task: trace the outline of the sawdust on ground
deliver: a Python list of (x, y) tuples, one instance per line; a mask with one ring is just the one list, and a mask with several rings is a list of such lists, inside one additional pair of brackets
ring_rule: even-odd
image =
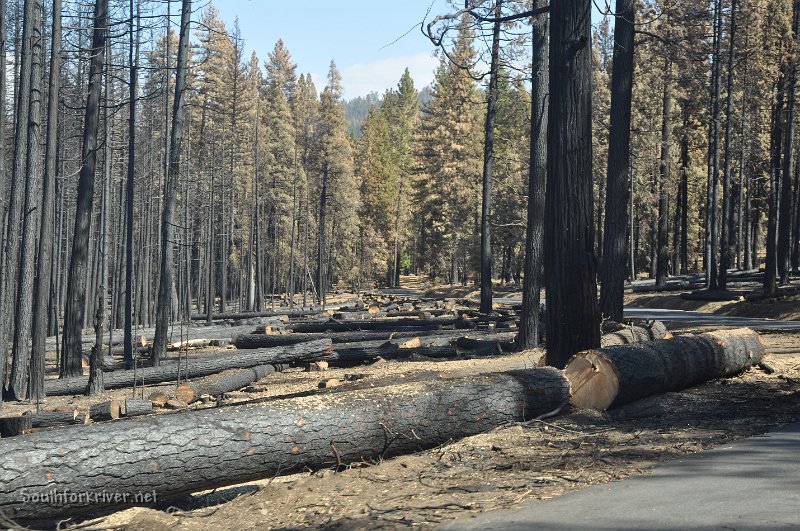
[[(131, 508), (100, 519), (80, 524), (83, 529), (170, 529), (210, 531), (236, 529), (431, 529), (444, 521), (489, 510), (510, 508), (527, 499), (548, 499), (571, 490), (646, 473), (653, 464), (757, 434), (800, 418), (800, 334), (770, 334), (763, 336), (769, 355), (765, 361), (776, 370), (772, 375), (756, 368), (730, 379), (714, 381), (686, 391), (661, 395), (661, 413), (650, 411), (645, 418), (636, 418), (636, 408), (609, 413), (577, 411), (563, 417), (503, 427), (494, 431), (457, 441), (443, 447), (339, 472), (328, 470), (275, 478), (197, 494), (161, 509)], [(370, 378), (400, 378), (417, 370), (477, 372), (532, 365), (536, 352), (499, 359), (413, 364), (389, 362), (360, 370), (374, 373)], [(283, 381), (270, 386), (275, 394), (308, 389), (319, 377), (318, 373), (270, 375)]]

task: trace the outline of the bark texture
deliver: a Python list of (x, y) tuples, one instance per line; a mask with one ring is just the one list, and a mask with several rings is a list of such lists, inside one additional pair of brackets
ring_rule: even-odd
[(617, 346), (581, 352), (571, 359), (564, 372), (571, 385), (571, 401), (574, 406), (582, 408), (609, 409), (654, 394), (680, 390), (713, 379), (734, 375), (758, 363), (766, 352), (758, 334), (748, 328), (708, 333), (697, 336), (682, 336), (671, 339), (631, 345)]
[(614, 34), (613, 68), (612, 72), (608, 167), (602, 260), (600, 271), (601, 292), (600, 297), (600, 307), (603, 316), (618, 322), (623, 319), (623, 300), (626, 269), (626, 257), (627, 207), (629, 202), (631, 157), (630, 152), (631, 107), (634, 65), (634, 42), (635, 0), (617, 0)]
[[(522, 311), (517, 347), (520, 351), (537, 347), (539, 343), (540, 311), (540, 301), (542, 282), (545, 198), (547, 173), (547, 139), (548, 109), (547, 92), (549, 88), (549, 15), (543, 14), (532, 19), (532, 44), (533, 48), (532, 61), (532, 89), (531, 134), (528, 201)], [(535, 7), (541, 7), (544, 1), (537, 0)]]
[[(61, 432), (57, 440), (44, 432), (0, 441), (0, 508), (7, 517), (24, 521), (87, 513), (133, 503), (134, 493), (154, 492), (160, 501), (186, 493), (303, 470), (350, 464), (413, 452), (492, 429), (509, 422), (529, 420), (543, 414), (559, 410), (568, 403), (568, 385), (560, 371), (545, 368), (466, 378), (447, 379), (376, 389), (193, 412), (142, 417), (123, 423), (112, 423)], [(42, 496), (65, 489), (73, 492), (96, 491), (131, 493), (127, 503), (111, 500), (57, 500), (53, 503), (26, 503), (20, 493)], [(81, 457), (66, 461), (65, 455)]]
[(592, 109), (591, 0), (564, 0), (551, 3), (550, 76), (550, 94), (558, 96), (549, 98), (548, 147), (548, 171), (545, 222), (545, 270), (547, 301), (547, 352), (548, 364), (562, 369), (574, 353), (600, 345), (600, 315), (597, 298), (597, 268), (594, 246), (592, 153)]

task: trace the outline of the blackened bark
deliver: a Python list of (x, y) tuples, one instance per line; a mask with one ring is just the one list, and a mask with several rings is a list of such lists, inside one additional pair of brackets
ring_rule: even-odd
[(798, 56), (800, 41), (800, 0), (794, 0), (793, 5), (793, 20), (792, 27), (793, 39), (792, 54), (790, 58), (788, 83), (785, 88), (786, 92), (785, 124), (783, 146), (783, 163), (781, 175), (782, 183), (780, 187), (778, 220), (777, 261), (777, 266), (780, 283), (785, 284), (789, 279), (790, 234), (792, 219), (791, 213), (792, 203), (792, 196), (794, 136), (795, 127), (794, 123), (797, 89), (798, 63)]
[(770, 187), (768, 201), (768, 211), (765, 264), (764, 289), (765, 293), (774, 293), (777, 288), (777, 232), (779, 211), (778, 206), (781, 181), (781, 161), (783, 134), (784, 89), (786, 81), (785, 63), (781, 68), (781, 74), (777, 83), (773, 105), (772, 120), (772, 128), (770, 140)]
[[(9, 192), (10, 197), (2, 259), (2, 268), (0, 272), (0, 388), (5, 386), (7, 359), (7, 344), (12, 331), (12, 302), (15, 298), (19, 261), (20, 226), (23, 216), (23, 208), (28, 132), (28, 127), (17, 126), (15, 131), (11, 187)], [(32, 57), (32, 34), (37, 0), (25, 0), (22, 28), (22, 41), (19, 54), (19, 73), (16, 91), (16, 107), (15, 118), (16, 124), (27, 124), (29, 110)]]
[(318, 239), (317, 268), (316, 280), (318, 293), (318, 298), (317, 302), (324, 305), (326, 301), (326, 289), (325, 284), (326, 274), (324, 257), (326, 244), (325, 231), (327, 208), (328, 164), (324, 163), (321, 186), (319, 218)]
[(181, 25), (177, 63), (177, 71), (172, 116), (172, 124), (170, 138), (170, 152), (169, 169), (165, 185), (165, 197), (161, 231), (161, 260), (156, 328), (152, 352), (152, 360), (157, 366), (166, 351), (167, 335), (173, 312), (173, 284), (174, 240), (175, 236), (174, 215), (176, 204), (177, 186), (180, 173), (180, 163), (181, 147), (184, 133), (185, 113), (185, 92), (188, 63), (188, 53), (191, 10), (192, 0), (183, 0), (182, 5)]
[[(540, 294), (542, 284), (545, 194), (545, 188), (547, 177), (547, 140), (549, 73), (548, 65), (549, 57), (549, 15), (543, 14), (532, 19), (532, 47), (531, 132), (526, 240), (524, 269), (522, 310), (517, 345), (518, 350), (537, 348), (539, 342)], [(538, 0), (534, 7), (540, 7), (545, 2)]]
[(600, 345), (600, 315), (597, 299), (597, 267), (594, 250), (592, 155), (592, 113), (591, 0), (565, 0), (551, 4), (550, 76), (549, 93), (560, 95), (549, 99), (548, 148), (548, 171), (545, 222), (545, 270), (547, 301), (547, 362), (561, 369), (574, 353)]
[(623, 299), (626, 270), (626, 233), (628, 218), (629, 195), (631, 190), (630, 179), (631, 172), (630, 151), (631, 107), (634, 64), (634, 42), (635, 0), (617, 0), (614, 36), (613, 68), (612, 72), (609, 144), (603, 248), (600, 275), (601, 286), (600, 307), (603, 316), (618, 322), (623, 319)]
[(667, 187), (670, 174), (671, 121), (672, 109), (672, 90), (671, 86), (672, 60), (667, 49), (667, 58), (665, 59), (662, 116), (661, 147), (661, 153), (658, 183), (659, 202), (658, 207), (656, 271), (656, 286), (661, 287), (666, 286), (668, 271), (668, 196)]
[(30, 397), (37, 401), (44, 397), (45, 353), (45, 343), (48, 331), (48, 313), (52, 291), (52, 286), (54, 231), (54, 213), (58, 125), (58, 111), (59, 101), (62, 27), (61, 22), (62, 0), (53, 0), (52, 13), (51, 50), (49, 78), (45, 163), (42, 202), (42, 212), (38, 253), (38, 264), (34, 295), (30, 381)]
[(31, 30), (31, 50), (30, 91), (28, 118), (26, 125), (28, 138), (27, 143), (24, 211), (19, 273), (17, 285), (17, 301), (14, 313), (15, 318), (13, 344), (12, 370), (9, 385), (9, 395), (17, 400), (29, 397), (29, 375), (31, 358), (29, 344), (32, 321), (36, 240), (39, 227), (39, 206), (41, 199), (40, 187), (42, 170), (41, 147), (41, 118), (42, 96), (41, 86), (43, 54), (42, 32), (43, 6), (37, 0), (34, 10), (34, 18)]
[[(125, 217), (126, 217), (125, 270), (124, 349), (123, 360), (127, 368), (131, 368), (133, 364), (133, 286), (134, 212), (134, 188), (136, 156), (136, 106), (138, 95), (139, 29), (134, 30), (134, 0), (129, 0), (129, 61), (130, 67), (129, 88), (128, 147)], [(138, 25), (138, 16), (135, 24)]]
[(718, 207), (719, 163), (720, 121), (721, 52), (722, 22), (722, 0), (715, 0), (714, 17), (714, 35), (713, 58), (711, 88), (711, 110), (709, 134), (709, 166), (706, 219), (706, 262), (707, 288), (712, 289), (718, 289), (718, 283), (719, 225), (717, 212)]
[[(483, 177), (482, 182), (481, 243), (480, 266), (480, 311), (484, 313), (492, 313), (492, 266), (493, 260), (491, 242), (491, 202), (494, 154), (495, 121), (498, 86), (499, 68), (500, 34), (501, 26), (500, 22), (494, 22), (493, 32), (488, 99), (485, 126)], [(495, 17), (500, 18), (502, 10), (502, 0), (496, 0), (495, 7)]]
[(719, 271), (719, 289), (727, 289), (727, 271), (731, 266), (732, 233), (730, 229), (732, 216), (731, 166), (732, 162), (732, 135), (734, 108), (733, 93), (734, 85), (735, 49), (737, 24), (736, 23), (738, 0), (732, 0), (731, 7), (727, 81), (725, 143), (723, 168), (722, 191), (723, 198), (722, 207), (721, 249)]
[(97, 159), (97, 142), (106, 36), (108, 23), (108, 0), (97, 0), (94, 9), (94, 23), (89, 76), (89, 87), (84, 122), (82, 160), (77, 192), (77, 207), (75, 216), (74, 233), (68, 279), (64, 316), (64, 331), (60, 373), (61, 377), (79, 376), (82, 372), (81, 359), (81, 340), (86, 294), (87, 251), (89, 242), (94, 192), (94, 181)]

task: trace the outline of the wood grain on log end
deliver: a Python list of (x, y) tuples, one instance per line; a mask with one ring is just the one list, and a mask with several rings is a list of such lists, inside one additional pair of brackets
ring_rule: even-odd
[(588, 408), (599, 409), (607, 409), (619, 393), (619, 380), (613, 365), (601, 351), (591, 350), (576, 354), (568, 364), (564, 372), (565, 376), (570, 383), (570, 401), (573, 406), (580, 409)]

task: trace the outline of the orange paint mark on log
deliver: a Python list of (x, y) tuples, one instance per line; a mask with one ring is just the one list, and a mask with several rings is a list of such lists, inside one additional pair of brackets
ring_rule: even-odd
[(302, 419), (298, 419), (295, 423), (296, 426), (301, 427), (305, 425), (306, 424), (305, 420), (301, 418)]
[(243, 433), (243, 437), (245, 441), (250, 441), (252, 438), (252, 433), (248, 431), (246, 431)]
[(251, 456), (255, 454), (257, 450), (253, 447), (249, 448), (246, 452), (248, 456)]
[(52, 471), (46, 470), (44, 474), (47, 481), (53, 481), (55, 477), (54, 473)]
[(300, 450), (298, 446), (294, 446), (293, 448), (292, 446), (291, 453), (294, 454), (300, 453), (299, 452)]
[(152, 462), (151, 463), (151, 470), (153, 473), (157, 473), (158, 472), (160, 467), (159, 468), (158, 462), (154, 461)]

